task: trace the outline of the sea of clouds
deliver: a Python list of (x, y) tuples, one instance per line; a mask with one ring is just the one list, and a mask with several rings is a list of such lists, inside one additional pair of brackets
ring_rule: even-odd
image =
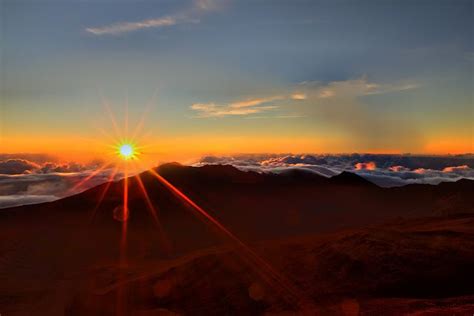
[[(353, 172), (382, 187), (393, 187), (416, 183), (437, 185), (441, 182), (456, 181), (463, 178), (474, 179), (474, 155), (442, 156), (394, 155), (355, 154), (341, 155), (321, 155), (303, 154), (299, 155), (285, 154), (257, 154), (253, 155), (215, 156), (206, 156), (191, 164), (197, 166), (212, 164), (223, 164), (232, 165), (239, 169), (247, 171), (281, 173), (288, 170), (297, 169), (327, 177), (331, 177), (345, 171)], [(27, 155), (10, 155), (0, 154), (0, 208), (52, 201), (81, 192), (110, 180), (116, 181), (122, 178), (123, 174), (119, 173), (113, 174), (112, 168), (105, 168), (98, 171), (103, 164), (99, 161), (86, 164), (70, 163), (61, 163), (48, 156), (31, 154)]]
[(276, 155), (266, 154), (264, 155), (241, 155), (217, 157), (213, 156), (203, 157), (193, 165), (198, 166), (208, 164), (227, 164), (232, 165), (242, 170), (249, 170), (259, 172), (269, 172), (278, 173), (292, 169), (296, 169), (314, 173), (327, 177), (333, 176), (345, 171), (353, 172), (382, 187), (393, 187), (416, 183), (437, 185), (442, 182), (455, 181), (465, 178), (474, 180), (474, 155), (440, 156), (393, 155), (358, 154), (336, 155), (313, 155), (309, 154), (297, 155)]
[[(102, 163), (98, 162), (92, 162), (88, 164), (79, 164), (74, 162), (64, 163), (55, 162), (53, 158), (43, 155), (28, 154), (26, 155), (0, 155), (0, 208), (2, 208), (53, 201), (68, 196), (73, 195), (110, 180), (113, 172), (111, 168), (105, 168), (99, 172), (95, 172), (101, 167)], [(121, 178), (122, 174), (114, 174), (113, 181)]]

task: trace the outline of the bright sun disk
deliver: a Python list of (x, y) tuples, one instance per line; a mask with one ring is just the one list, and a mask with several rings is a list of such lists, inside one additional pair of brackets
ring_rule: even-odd
[(130, 144), (121, 144), (119, 148), (119, 153), (122, 158), (126, 160), (131, 159), (134, 155), (134, 149), (132, 145)]

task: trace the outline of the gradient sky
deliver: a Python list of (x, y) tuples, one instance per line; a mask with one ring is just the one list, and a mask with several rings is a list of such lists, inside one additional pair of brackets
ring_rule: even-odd
[(473, 61), (473, 2), (460, 0), (355, 1), (243, 0), (94, 1), (2, 0), (1, 5), (1, 65), (0, 152), (43, 152), (75, 159), (96, 158), (109, 140), (97, 129), (112, 132), (112, 127), (102, 105), (102, 96), (109, 100), (117, 117), (122, 118), (128, 101), (130, 125), (134, 126), (150, 101), (152, 105), (146, 116), (144, 142), (153, 144), (152, 153), (165, 159), (193, 157), (198, 155), (249, 152), (329, 152), (452, 153), (473, 152)]

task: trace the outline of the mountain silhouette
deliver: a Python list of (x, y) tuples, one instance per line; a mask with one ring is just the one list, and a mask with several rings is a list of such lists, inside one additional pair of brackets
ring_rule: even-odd
[[(206, 217), (149, 172), (127, 179), (129, 217), (126, 223), (126, 241), (123, 242), (124, 223), (118, 215), (123, 209), (124, 180), (103, 184), (79, 194), (53, 202), (5, 209), (0, 212), (0, 303), (6, 315), (24, 314), (40, 308), (43, 315), (103, 315), (117, 312), (116, 299), (118, 288), (126, 288), (124, 314), (132, 314), (141, 310), (154, 315), (162, 313), (208, 314), (226, 314), (239, 309), (245, 314), (262, 314), (266, 312), (303, 311), (313, 315), (316, 307), (343, 313), (338, 300), (349, 299), (346, 308), (355, 308), (354, 297), (364, 296), (364, 300), (357, 299), (358, 308), (373, 311), (384, 304), (392, 304), (394, 314), (398, 306), (406, 306), (392, 298), (401, 297), (407, 300), (429, 300), (414, 306), (432, 303), (431, 299), (459, 298), (454, 305), (464, 307), (465, 295), (473, 295), (472, 276), (466, 268), (474, 263), (471, 247), (474, 181), (465, 180), (437, 185), (409, 185), (397, 188), (381, 188), (355, 174), (346, 172), (330, 178), (296, 170), (278, 174), (246, 172), (228, 165), (184, 166), (172, 162), (153, 169), (213, 218)], [(294, 284), (309, 296), (310, 305), (294, 306), (277, 295), (280, 291), (268, 287), (258, 270), (265, 266), (251, 248), (286, 276), (277, 282)], [(229, 295), (227, 303), (218, 298), (223, 292)], [(141, 183), (146, 190), (149, 204), (141, 188)], [(457, 270), (464, 278), (454, 277)], [(217, 226), (212, 219), (223, 225), (224, 229)], [(438, 269), (432, 262), (439, 262)]]

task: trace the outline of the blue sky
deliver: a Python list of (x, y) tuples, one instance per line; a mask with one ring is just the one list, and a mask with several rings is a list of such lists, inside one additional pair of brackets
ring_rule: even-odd
[[(110, 99), (119, 115), (127, 98), (131, 117), (139, 117), (147, 102), (156, 94), (148, 125), (156, 139), (180, 142), (180, 147), (186, 147), (186, 138), (193, 141), (207, 140), (202, 152), (226, 151), (219, 143), (238, 138), (235, 151), (277, 151), (284, 152), (292, 140), (302, 143), (289, 149), (298, 151), (345, 152), (357, 151), (424, 152), (466, 151), (472, 148), (473, 102), (473, 1), (385, 1), (281, 1), (277, 0), (113, 1), (46, 1), (4, 0), (1, 5), (2, 33), (1, 83), (3, 139), (8, 151), (39, 151), (25, 140), (40, 136), (46, 138), (94, 135), (88, 127), (103, 114), (100, 93)], [(274, 146), (263, 147), (269, 140)], [(241, 145), (254, 142), (252, 146)]]

